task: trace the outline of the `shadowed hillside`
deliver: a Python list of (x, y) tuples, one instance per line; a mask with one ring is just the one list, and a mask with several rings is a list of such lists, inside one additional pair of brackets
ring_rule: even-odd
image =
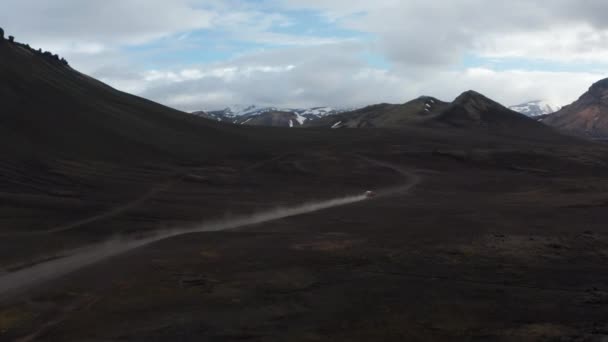
[(21, 45), (4, 40), (0, 45), (0, 107), (0, 138), (2, 153), (16, 156), (53, 155), (65, 157), (92, 157), (99, 159), (126, 160), (153, 158), (191, 158), (202, 153), (210, 153), (217, 149), (216, 142), (221, 141), (224, 149), (239, 143), (238, 138), (228, 127), (185, 114), (141, 98), (121, 92), (78, 72), (64, 64)]

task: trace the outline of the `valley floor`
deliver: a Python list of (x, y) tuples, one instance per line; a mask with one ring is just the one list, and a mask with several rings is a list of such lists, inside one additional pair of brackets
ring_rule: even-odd
[[(238, 159), (152, 172), (149, 179), (141, 178), (142, 168), (108, 172), (132, 187), (116, 186), (115, 197), (92, 196), (81, 200), (84, 209), (79, 217), (57, 210), (15, 204), (3, 207), (2, 266), (9, 273), (60, 255), (61, 251), (111, 238), (117, 234), (145, 234), (155, 229), (261, 211), (269, 208), (373, 190), (394, 189), (416, 177), (420, 181), (412, 188), (356, 203), (228, 231), (191, 234), (158, 242), (4, 298), (0, 307), (0, 340), (99, 341), (115, 340), (128, 341), (456, 341), (460, 340), (537, 341), (601, 341), (608, 338), (608, 251), (606, 146), (583, 143), (559, 146), (542, 143), (477, 142), (453, 144), (450, 140), (420, 143), (414, 138), (394, 138), (371, 145), (365, 144), (328, 148), (322, 152), (279, 153), (249, 162)], [(46, 215), (18, 215), (26, 209)], [(131, 185), (136, 178), (142, 186)]]

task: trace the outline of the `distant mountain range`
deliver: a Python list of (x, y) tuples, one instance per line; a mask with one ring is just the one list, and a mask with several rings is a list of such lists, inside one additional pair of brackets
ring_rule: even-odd
[(510, 109), (528, 116), (533, 117), (551, 114), (560, 110), (561, 106), (556, 105), (543, 100), (534, 100), (521, 104), (509, 107)]
[(226, 108), (222, 110), (204, 111), (193, 112), (192, 114), (217, 121), (243, 125), (262, 126), (291, 127), (298, 127), (303, 125), (307, 122), (319, 119), (324, 117), (354, 110), (351, 108), (336, 109), (331, 107), (317, 107), (301, 109), (270, 107), (251, 105), (247, 106), (235, 105)]
[(599, 139), (608, 139), (608, 78), (597, 82), (573, 104), (562, 107), (543, 100), (531, 101), (507, 108), (474, 91), (465, 92), (451, 103), (429, 96), (423, 96), (402, 104), (377, 104), (358, 109), (337, 109), (329, 107), (317, 107), (305, 109), (291, 109), (255, 106), (234, 106), (215, 111), (202, 111), (191, 113), (212, 120), (242, 125), (287, 127), (313, 127), (337, 129), (342, 128), (368, 128), (375, 127), (396, 128), (413, 125), (441, 124), (455, 126), (470, 126), (508, 129), (531, 129), (538, 132), (540, 122), (565, 133)]
[[(244, 125), (286, 127), (299, 127), (303, 126), (316, 127), (326, 126), (330, 121), (333, 128), (343, 128), (399, 126), (421, 120), (444, 109), (449, 104), (430, 96), (422, 96), (418, 98), (403, 104), (381, 104), (369, 106), (361, 109), (353, 108), (344, 108), (338, 109), (330, 107), (317, 107), (302, 109), (257, 106), (253, 105), (233, 105), (222, 110), (202, 111), (193, 112), (192, 114), (216, 121)], [(561, 107), (542, 100), (535, 100), (508, 108), (514, 111), (532, 117), (539, 117), (558, 111)], [(384, 115), (376, 115), (382, 111)]]
[(305, 124), (308, 127), (320, 127), (337, 129), (342, 128), (393, 128), (417, 126), (424, 127), (435, 127), (439, 129), (449, 127), (471, 129), (481, 129), (507, 133), (518, 136), (552, 137), (556, 134), (552, 129), (534, 119), (505, 107), (475, 91), (468, 91), (463, 93), (450, 103), (428, 96), (423, 96), (400, 105), (388, 104), (381, 104), (369, 106), (361, 109), (325, 117)]

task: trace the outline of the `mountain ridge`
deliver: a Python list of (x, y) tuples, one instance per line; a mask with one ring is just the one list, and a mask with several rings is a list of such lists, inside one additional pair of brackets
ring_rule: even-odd
[(384, 103), (372, 105), (353, 111), (338, 114), (329, 116), (307, 123), (306, 127), (354, 128), (391, 127), (395, 127), (419, 123), (437, 114), (449, 104), (431, 96), (421, 96), (417, 98), (402, 104), (392, 104)]
[[(262, 107), (255, 105), (242, 106), (237, 105), (227, 107), (223, 110), (201, 111), (192, 112), (191, 114), (207, 118), (214, 121), (230, 123), (239, 125), (260, 126), (289, 127), (299, 127), (308, 121), (316, 120), (320, 118), (341, 113), (351, 110), (346, 108), (341, 109), (325, 106), (306, 108), (296, 108)], [(275, 119), (268, 119), (271, 117)]]
[(543, 118), (542, 122), (559, 130), (567, 133), (595, 138), (604, 138), (608, 137), (608, 78), (596, 82), (573, 103), (564, 107), (560, 110)]

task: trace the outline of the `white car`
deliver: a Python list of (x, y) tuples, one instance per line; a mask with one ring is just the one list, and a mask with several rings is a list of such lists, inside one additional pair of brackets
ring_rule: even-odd
[(373, 191), (366, 191), (365, 194), (364, 194), (366, 198), (372, 198), (376, 196), (377, 194)]

